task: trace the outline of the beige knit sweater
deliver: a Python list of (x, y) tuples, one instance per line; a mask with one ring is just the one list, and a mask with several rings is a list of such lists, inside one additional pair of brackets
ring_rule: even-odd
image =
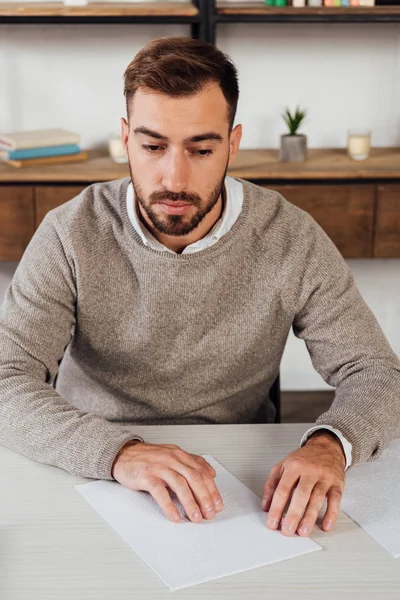
[(354, 463), (376, 457), (394, 435), (400, 420), (400, 365), (375, 320), (356, 289), (348, 267), (330, 240), (309, 215), (284, 200), (280, 194), (243, 181), (244, 201), (241, 214), (230, 231), (213, 246), (195, 254), (161, 253), (145, 246), (129, 220), (124, 201), (129, 178), (90, 186), (74, 199), (50, 212), (35, 234), (20, 263), (5, 298), (0, 315), (0, 443), (30, 457), (87, 477), (111, 479), (111, 466), (118, 451), (133, 433), (121, 424), (181, 424), (250, 422), (264, 400), (278, 371), (286, 339), (292, 325), (297, 336), (305, 340), (315, 368), (328, 383), (336, 387), (336, 396), (331, 409), (317, 421), (338, 428), (353, 445)]

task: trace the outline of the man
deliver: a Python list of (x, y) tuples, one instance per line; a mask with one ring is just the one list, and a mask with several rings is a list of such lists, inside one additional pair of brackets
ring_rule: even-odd
[(237, 73), (229, 58), (211, 45), (185, 38), (165, 38), (151, 42), (140, 51), (124, 73), (128, 120), (122, 119), (122, 136), (129, 160), (131, 178), (90, 186), (74, 199), (50, 212), (39, 227), (18, 267), (3, 304), (0, 325), (0, 395), (1, 443), (31, 457), (86, 477), (115, 479), (128, 488), (150, 492), (170, 520), (180, 520), (168, 490), (174, 490), (193, 523), (212, 518), (224, 507), (214, 480), (215, 472), (205, 460), (173, 445), (148, 444), (122, 424), (237, 423), (252, 421), (277, 374), (289, 329), (305, 340), (316, 369), (337, 390), (334, 403), (292, 453), (272, 470), (264, 487), (263, 509), (269, 511), (267, 525), (277, 530), (288, 502), (282, 533), (308, 535), (326, 498), (328, 503), (321, 527), (331, 530), (338, 515), (347, 466), (376, 457), (394, 435), (400, 413), (399, 400), (400, 364), (354, 285), (351, 273), (335, 247), (310, 216), (284, 200), (280, 194), (225, 175), (239, 150), (241, 125), (233, 127), (238, 97)]

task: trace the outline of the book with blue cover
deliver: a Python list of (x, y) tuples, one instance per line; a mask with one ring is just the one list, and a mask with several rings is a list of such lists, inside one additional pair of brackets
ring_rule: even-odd
[(79, 145), (81, 141), (79, 135), (70, 131), (62, 129), (45, 129), (41, 130), (32, 130), (7, 133), (0, 133), (0, 150), (12, 151), (36, 148), (45, 148), (49, 147), (74, 144)]
[(20, 160), (45, 157), (67, 155), (79, 153), (80, 149), (78, 145), (74, 144), (68, 144), (64, 145), (31, 148), (16, 150), (0, 150), (0, 158), (3, 160)]

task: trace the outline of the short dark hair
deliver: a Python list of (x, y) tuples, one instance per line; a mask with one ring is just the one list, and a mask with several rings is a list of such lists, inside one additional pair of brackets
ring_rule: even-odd
[(228, 56), (214, 46), (203, 41), (181, 36), (183, 37), (167, 37), (154, 40), (145, 45), (138, 53), (125, 70), (124, 77), (124, 92), (126, 103), (128, 119), (130, 113), (129, 108), (131, 99), (139, 87), (146, 87), (173, 97), (191, 96), (201, 91), (208, 83), (215, 82), (219, 85), (228, 105), (227, 119), (232, 130), (236, 112), (239, 94), (238, 77), (236, 67)]

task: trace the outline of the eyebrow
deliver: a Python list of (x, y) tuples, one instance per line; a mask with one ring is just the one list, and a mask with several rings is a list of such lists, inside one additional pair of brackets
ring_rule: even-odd
[[(209, 132), (205, 133), (188, 137), (183, 140), (184, 143), (190, 143), (203, 141), (208, 140), (213, 140), (218, 142), (222, 142), (223, 140), (222, 136), (215, 132)], [(168, 142), (170, 141), (168, 137), (161, 134), (146, 127), (142, 126), (134, 129), (133, 132), (136, 134), (142, 134), (164, 141)]]

